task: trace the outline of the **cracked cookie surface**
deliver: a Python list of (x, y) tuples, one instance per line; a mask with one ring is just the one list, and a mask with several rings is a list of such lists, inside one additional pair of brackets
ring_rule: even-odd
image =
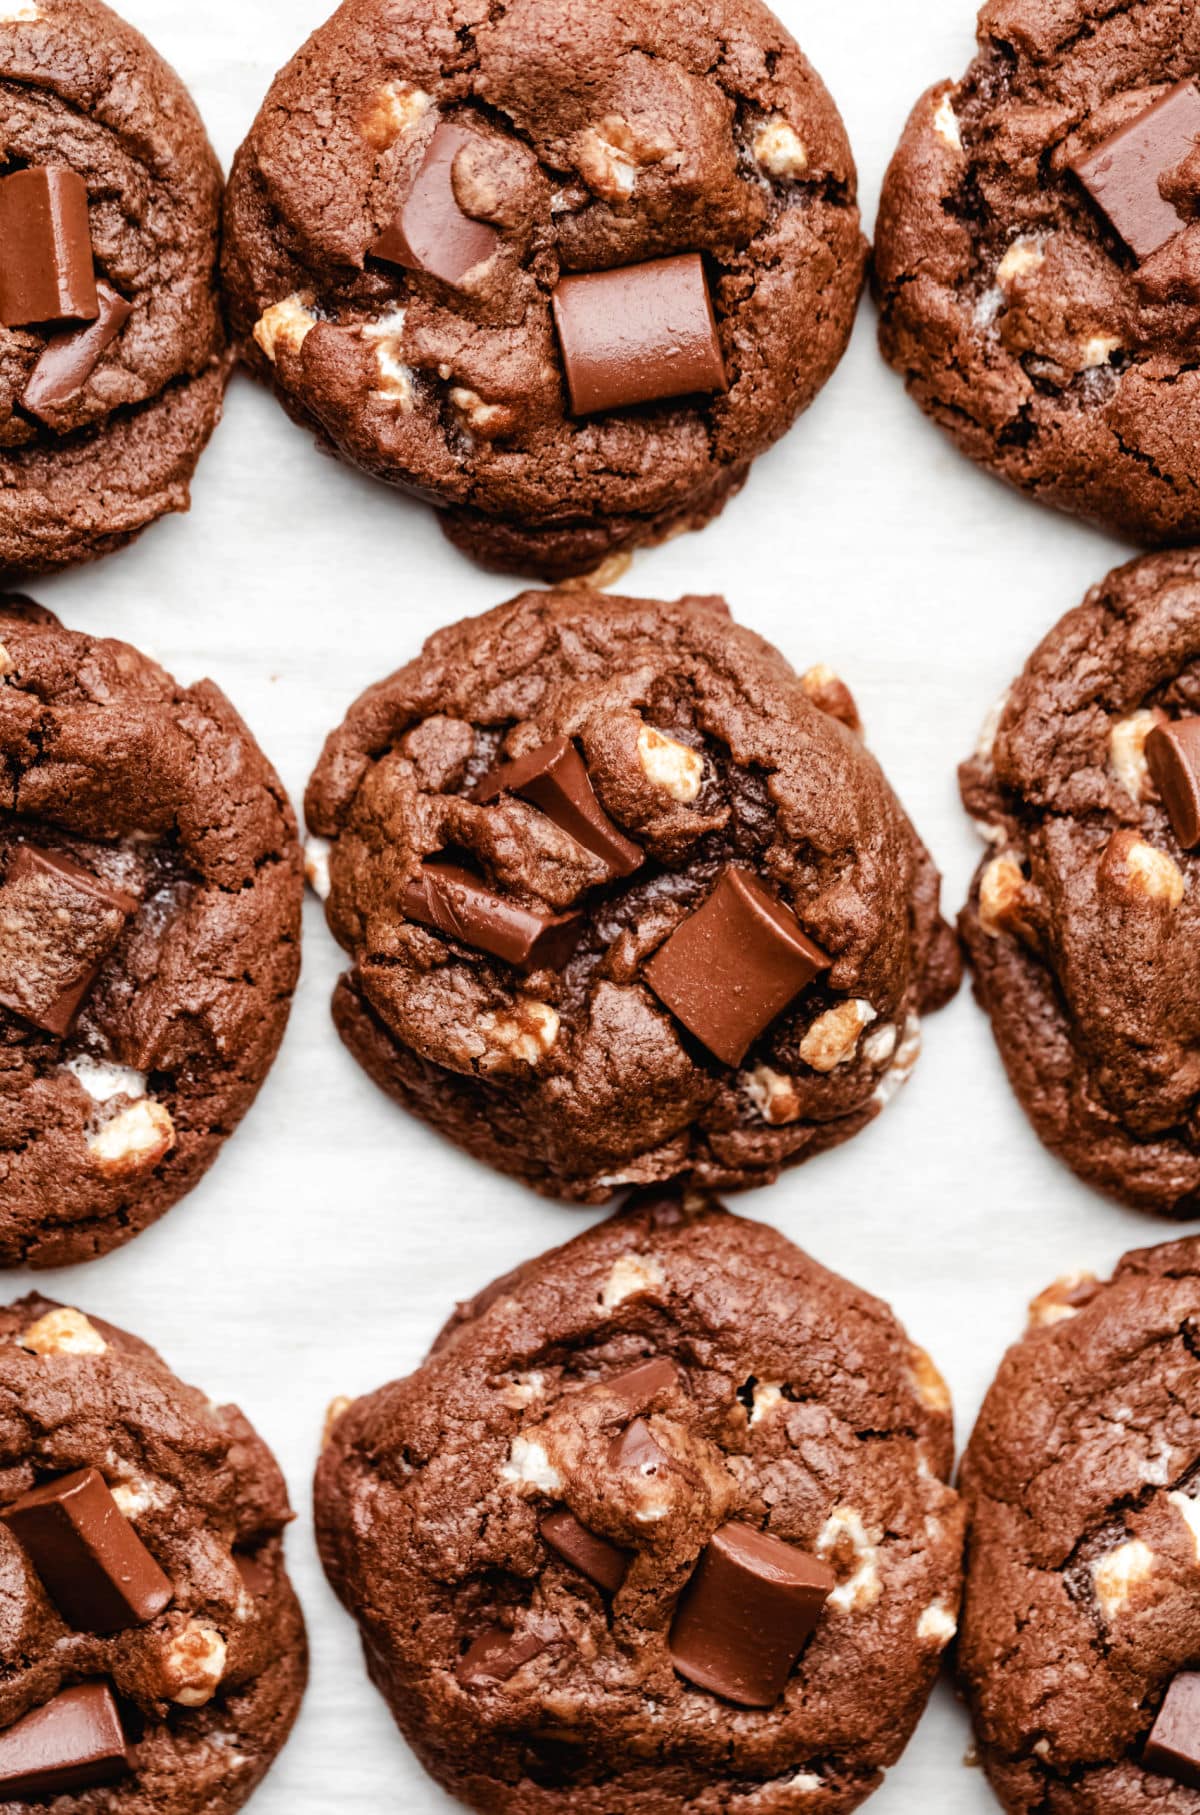
[(1167, 172), (1181, 177), (1179, 233), (1139, 263), (1070, 170), (1200, 67), (1200, 14), (1171, 0), (1123, 0), (1101, 7), (1088, 0), (991, 0), (979, 13), (980, 54), (960, 83), (939, 83), (917, 102), (885, 182), (877, 234), (876, 269), (883, 351), (921, 405), (972, 458), (1041, 500), (1108, 525), (1143, 543), (1193, 540), (1200, 535), (1200, 477), (1194, 453), (1200, 430), (1200, 373), (1194, 353), (1200, 318), (1200, 171)]
[[(198, 1181), (255, 1097), (282, 1037), (298, 970), (302, 873), (294, 817), (275, 773), (226, 699), (209, 680), (184, 689), (130, 645), (65, 630), (49, 612), (10, 596), (0, 599), (0, 992), (0, 1159), (0, 1263), (48, 1266), (85, 1259), (124, 1242), (162, 1214)], [(34, 922), (46, 950), (29, 937), (18, 856), (31, 850), (70, 861), (117, 897), (122, 907), (85, 950), (70, 938), (77, 921), (92, 932), (72, 894), (67, 922)], [(85, 985), (83, 999), (65, 1032), (54, 1031), (29, 992), (29, 979), (44, 975)]]
[(1153, 555), (1115, 571), (1053, 629), (1032, 657), (961, 775), (963, 802), (989, 844), (960, 922), (979, 998), (987, 1012), (1013, 1088), (1041, 1139), (1085, 1180), (1138, 1208), (1192, 1216), (1200, 1203), (1200, 999), (1193, 958), (1200, 921), (1200, 854), (1181, 845), (1147, 758), (1146, 745), (1156, 726), (1180, 723), (1200, 713), (1200, 554)]
[(34, 1487), (95, 1469), (112, 1497), (111, 1522), (128, 1523), (165, 1577), (166, 1605), (152, 1618), (105, 1633), (75, 1627), (55, 1602), (59, 1579), (42, 1580), (25, 1546), (0, 1518), (0, 1574), (5, 1670), (0, 1692), (0, 1806), (14, 1815), (46, 1805), (7, 1790), (9, 1728), (79, 1683), (104, 1684), (115, 1699), (129, 1757), (113, 1787), (64, 1791), (52, 1800), (57, 1815), (120, 1809), (122, 1815), (226, 1815), (243, 1806), (282, 1747), (298, 1710), (307, 1671), (302, 1614), (285, 1570), (282, 1534), (291, 1517), (283, 1476), (270, 1452), (236, 1406), (218, 1407), (176, 1377), (146, 1344), (98, 1319), (32, 1296), (0, 1310), (0, 1516)]
[(1005, 1808), (1017, 1815), (1129, 1815), (1149, 1810), (1188, 1815), (1200, 1804), (1197, 1792), (1142, 1764), (1143, 1749), (1172, 1678), (1194, 1664), (1200, 1575), (1200, 1243), (1195, 1238), (1125, 1255), (1109, 1283), (1084, 1274), (1058, 1282), (1033, 1302), (1027, 1336), (1010, 1350), (988, 1395), (962, 1465), (961, 1483), (969, 1520), (967, 1580), (958, 1662), (988, 1775)]
[[(877, 1115), (917, 1061), (920, 1014), (948, 1000), (960, 978), (957, 945), (938, 913), (939, 877), (876, 763), (863, 747), (849, 690), (822, 667), (799, 679), (776, 649), (729, 620), (722, 600), (695, 598), (668, 605), (582, 592), (533, 593), (435, 634), (416, 660), (364, 694), (329, 740), (306, 795), (308, 830), (327, 841), (328, 924), (355, 962), (335, 991), (334, 1018), (347, 1045), (380, 1086), (471, 1153), (548, 1194), (601, 1203), (620, 1187), (683, 1177), (715, 1188), (754, 1185), (854, 1134)], [(648, 981), (672, 940), (725, 886), (731, 870), (768, 894), (802, 937), (817, 943), (826, 967), (765, 1018), (743, 1051), (719, 1057)], [(470, 868), (504, 905), (554, 922), (578, 915), (574, 948), (521, 970), (471, 944), (471, 929), (414, 918), (411, 884), (449, 856)], [(511, 791), (471, 798), (497, 763), (540, 750), (556, 737), (573, 742), (601, 807), (631, 852), (632, 874), (617, 875), (545, 811)], [(756, 994), (757, 931), (721, 942), (730, 1003)]]
[[(227, 200), (224, 269), (236, 337), (251, 366), (271, 378), (289, 410), (355, 464), (442, 507), (442, 525), (457, 544), (492, 568), (553, 578), (589, 572), (612, 554), (706, 522), (744, 481), (750, 462), (787, 429), (832, 373), (848, 338), (865, 268), (852, 158), (836, 106), (786, 31), (757, 0), (710, 0), (685, 14), (660, 0), (623, 10), (609, 1), (518, 0), (506, 5), (349, 0), (278, 77), (233, 167)], [(560, 275), (638, 265), (674, 254), (703, 255), (729, 384), (726, 392), (571, 416), (550, 299)], [(453, 167), (457, 207), (496, 232), (494, 250), (456, 284), (367, 257), (415, 181), (439, 121), (469, 129), (470, 146)]]
[(25, 168), (63, 165), (85, 181), (95, 272), (131, 308), (127, 319), (78, 385), (36, 414), (28, 405), (34, 368), (63, 324), (0, 327), (0, 574), (45, 572), (102, 555), (128, 541), (164, 512), (186, 510), (192, 472), (220, 414), (226, 371), (225, 339), (217, 293), (217, 251), (221, 174), (195, 106), (179, 79), (138, 33), (97, 0), (26, 0), (0, 10), (0, 117), (5, 151), (0, 179)]
[[(718, 1815), (732, 1808), (839, 1815), (859, 1806), (903, 1748), (922, 1710), (958, 1612), (962, 1527), (958, 1498), (945, 1483), (953, 1448), (949, 1395), (928, 1356), (911, 1344), (886, 1306), (819, 1266), (769, 1227), (731, 1216), (708, 1198), (645, 1198), (566, 1246), (538, 1258), (461, 1307), (418, 1372), (354, 1403), (335, 1422), (317, 1474), (316, 1505), (321, 1556), (334, 1587), (360, 1624), (369, 1671), (429, 1771), (473, 1808), (519, 1815)], [(689, 1684), (672, 1666), (671, 1635), (676, 1604), (713, 1532), (732, 1520), (769, 1532), (828, 1564), (834, 1586), (813, 1634), (772, 1707), (745, 1708)], [(627, 1558), (621, 1585), (605, 1593), (545, 1542), (544, 1521), (563, 1509)], [(534, 1651), (503, 1680), (472, 1681), (472, 1646), (495, 1626)]]

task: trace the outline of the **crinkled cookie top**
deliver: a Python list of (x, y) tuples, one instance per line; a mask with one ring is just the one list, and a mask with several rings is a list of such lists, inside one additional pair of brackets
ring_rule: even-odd
[[(600, 1202), (620, 1186), (686, 1175), (706, 1184), (766, 1182), (784, 1165), (843, 1140), (875, 1115), (916, 1061), (918, 1012), (942, 1003), (958, 983), (958, 953), (937, 911), (938, 877), (879, 768), (862, 746), (848, 689), (820, 667), (799, 680), (776, 650), (730, 621), (721, 600), (688, 599), (669, 605), (582, 592), (532, 593), (434, 635), (419, 658), (364, 694), (329, 741), (306, 796), (309, 830), (330, 841), (328, 921), (355, 964), (335, 1003), (343, 1036), (382, 1085), (471, 1151), (547, 1192)], [(677, 933), (728, 890), (731, 875), (767, 895), (800, 937), (819, 947), (816, 975), (788, 985), (742, 1053), (725, 1046), (664, 983), (657, 968)], [(411, 890), (429, 860), (454, 860), (510, 905), (549, 918), (578, 916), (575, 943), (520, 971), (414, 909)], [(472, 798), (497, 763), (542, 749), (555, 738), (573, 741), (600, 806), (633, 849), (632, 873), (618, 876), (548, 812), (514, 792)], [(719, 941), (714, 963), (699, 970), (726, 1006), (759, 1001), (762, 932), (743, 929)]]
[(1144, 542), (1200, 535), (1200, 375), (1193, 358), (1200, 316), (1200, 168), (1183, 155), (1195, 131), (1150, 157), (1139, 181), (1160, 208), (1163, 193), (1174, 197), (1177, 231), (1158, 246), (1147, 246), (1120, 209), (1115, 213), (1144, 255), (1139, 258), (1073, 171), (1200, 68), (1200, 12), (1175, 0), (992, 0), (979, 13), (980, 54), (960, 83), (939, 83), (916, 104), (885, 184), (875, 252), (884, 351), (919, 401), (972, 456), (1038, 497), (1115, 526)]
[(1088, 1181), (1140, 1207), (1187, 1216), (1200, 1200), (1200, 991), (1193, 954), (1200, 929), (1200, 855), (1181, 844), (1146, 757), (1154, 727), (1180, 724), (1200, 713), (1200, 555), (1153, 556), (1115, 571), (1055, 627), (1031, 658), (974, 759), (962, 767), (963, 800), (992, 848), (980, 867), (962, 923), (978, 985), (1015, 1089), (1042, 1138)]
[[(935, 1369), (883, 1304), (821, 1268), (768, 1227), (729, 1216), (708, 1199), (646, 1201), (502, 1280), (460, 1311), (418, 1373), (358, 1401), (335, 1422), (316, 1481), (319, 1542), (333, 1585), (360, 1623), (370, 1671), (429, 1770), (471, 1806), (516, 1815), (717, 1815), (742, 1798), (767, 1815), (803, 1806), (818, 1815), (855, 1809), (898, 1755), (917, 1720), (956, 1620), (962, 1529), (957, 1497), (943, 1482), (953, 1457), (949, 1396)], [(815, 1629), (772, 1706), (744, 1707), (684, 1679), (672, 1661), (672, 1627), (680, 1596), (715, 1533), (730, 1524), (764, 1530), (827, 1566), (829, 1594)], [(565, 1511), (618, 1554), (617, 1586), (600, 1587), (545, 1538), (546, 1522)], [(477, 1647), (500, 1627), (503, 1661)]]
[(1007, 1355), (986, 1400), (963, 1464), (961, 1484), (970, 1523), (967, 1588), (958, 1656), (988, 1774), (1005, 1808), (1019, 1815), (1141, 1815), (1149, 1809), (1181, 1815), (1196, 1805), (1195, 1791), (1143, 1763), (1143, 1750), (1172, 1680), (1195, 1665), (1200, 1592), (1200, 1243), (1192, 1239), (1126, 1255), (1107, 1284), (1084, 1274), (1060, 1281), (1033, 1303), (1029, 1333)]
[[(135, 1234), (192, 1188), (253, 1099), (281, 1039), (298, 970), (301, 866), (292, 813), (278, 779), (230, 704), (208, 680), (185, 688), (127, 644), (67, 630), (38, 606), (0, 598), (0, 1238), (2, 1264), (58, 1265), (105, 1251)], [(30, 851), (69, 861), (85, 875), (41, 907), (22, 875)], [(90, 913), (88, 880), (117, 899), (115, 912)]]
[[(236, 329), (252, 359), (348, 459), (455, 509), (461, 538), (486, 558), (516, 571), (573, 572), (607, 552), (596, 525), (618, 523), (607, 545), (629, 545), (733, 482), (814, 397), (843, 352), (861, 285), (864, 257), (851, 156), (837, 108), (792, 39), (758, 0), (710, 0), (684, 13), (660, 0), (630, 8), (563, 0), (446, 0), (433, 8), (408, 0), (348, 0), (278, 77), (234, 166), (227, 204), (225, 268)], [(561, 276), (639, 265), (676, 254), (702, 254), (728, 380), (727, 390), (575, 417), (569, 407), (550, 297)], [(368, 256), (418, 179), (439, 124), (465, 129), (465, 147), (453, 161), (454, 214), (484, 228), (484, 257), (455, 281)]]
[[(235, 1406), (215, 1407), (198, 1391), (181, 1383), (145, 1344), (77, 1310), (30, 1297), (0, 1311), (0, 1619), (5, 1670), (0, 1689), (0, 1806), (16, 1815), (32, 1806), (23, 1794), (10, 1801), (5, 1786), (15, 1724), (81, 1683), (113, 1698), (128, 1749), (127, 1767), (106, 1787), (65, 1791), (52, 1802), (57, 1815), (89, 1815), (112, 1808), (124, 1815), (225, 1815), (243, 1805), (280, 1749), (297, 1712), (306, 1674), (302, 1617), (284, 1567), (281, 1533), (292, 1515), (275, 1459)], [(45, 1579), (7, 1521), (11, 1508), (34, 1487), (69, 1479), (84, 1470), (97, 1472), (113, 1524), (132, 1527), (134, 1550), (148, 1552), (166, 1603), (151, 1619), (127, 1619), (115, 1630), (95, 1631), (66, 1595), (97, 1573), (76, 1563), (67, 1582), (42, 1561)]]

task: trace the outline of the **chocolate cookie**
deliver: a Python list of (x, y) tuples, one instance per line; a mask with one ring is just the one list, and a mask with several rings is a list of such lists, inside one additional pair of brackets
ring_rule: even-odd
[(360, 1624), (369, 1672), (428, 1771), (472, 1808), (516, 1815), (716, 1815), (733, 1807), (843, 1815), (868, 1797), (912, 1734), (956, 1624), (962, 1535), (960, 1505), (945, 1480), (953, 1452), (949, 1394), (927, 1354), (910, 1344), (888, 1307), (819, 1266), (770, 1228), (729, 1215), (708, 1198), (649, 1198), (495, 1284), (456, 1315), (421, 1370), (335, 1413), (315, 1484), (318, 1539), (330, 1582)]
[(988, 1012), (1013, 1087), (1042, 1140), (1087, 1181), (1134, 1206), (1185, 1217), (1200, 1209), (1200, 992), (1193, 955), (1200, 924), (1200, 823), (1195, 814), (1200, 767), (1200, 553), (1151, 556), (1114, 572), (1043, 640), (961, 774), (964, 803), (989, 844), (961, 922), (980, 1000)]
[(969, 1522), (967, 1585), (958, 1660), (985, 1767), (1005, 1809), (1023, 1815), (1190, 1815), (1200, 1804), (1200, 1718), (1195, 1671), (1200, 1597), (1200, 1240), (1194, 1238), (1126, 1255), (1108, 1283), (1083, 1273), (1058, 1282), (1032, 1303), (1030, 1331), (1009, 1352), (987, 1397), (961, 1469)]
[(140, 36), (98, 0), (5, 0), (0, 7), (0, 123), (5, 154), (0, 169), (0, 236), (5, 248), (0, 280), (0, 573), (39, 572), (94, 558), (127, 542), (163, 513), (187, 509), (191, 474), (219, 416), (226, 369), (216, 275), (221, 173), (192, 100), (175, 74)]
[(253, 1100), (279, 1045), (298, 972), (301, 864), (292, 812), (274, 772), (223, 694), (208, 680), (185, 689), (129, 645), (66, 631), (49, 612), (10, 596), (0, 604), (0, 1264), (61, 1265), (107, 1251), (154, 1221), (198, 1181)]
[(272, 379), (288, 410), (353, 463), (440, 506), (449, 537), (488, 567), (555, 578), (588, 572), (612, 555), (707, 522), (744, 481), (751, 463), (815, 397), (845, 350), (865, 268), (851, 154), (837, 109), (797, 46), (760, 0), (708, 0), (684, 13), (666, 0), (417, 4), (417, 0), (348, 0), (278, 77), (234, 165), (227, 198), (224, 272), (236, 335), (251, 366)]
[(798, 679), (776, 649), (731, 622), (723, 600), (690, 597), (672, 605), (566, 591), (531, 593), (434, 635), (419, 658), (364, 694), (329, 740), (306, 795), (309, 830), (333, 846), (315, 853), (330, 926), (355, 963), (335, 992), (334, 1016), (344, 1041), (380, 1086), (473, 1154), (548, 1194), (600, 1203), (621, 1186), (683, 1177), (711, 1186), (749, 1186), (852, 1135), (873, 1118), (910, 1071), (919, 1050), (918, 1013), (944, 1003), (959, 982), (958, 949), (938, 913), (938, 874), (860, 736), (852, 696), (826, 668)]
[(1193, 354), (1200, 325), (1200, 85), (1200, 19), (1193, 6), (1165, 0), (1097, 6), (1092, 0), (989, 0), (979, 14), (979, 55), (960, 83), (939, 83), (917, 102), (885, 182), (875, 251), (883, 351), (921, 405), (971, 457), (1043, 500), (1116, 528), (1142, 542), (1200, 538), (1200, 373)]
[(0, 1690), (0, 1806), (15, 1814), (52, 1797), (55, 1815), (120, 1809), (121, 1815), (224, 1815), (242, 1807), (282, 1748), (297, 1712), (306, 1678), (305, 1626), (284, 1565), (281, 1533), (291, 1518), (284, 1481), (271, 1453), (235, 1406), (217, 1407), (177, 1379), (146, 1344), (77, 1310), (31, 1296), (0, 1310), (0, 1564), (4, 1669)]

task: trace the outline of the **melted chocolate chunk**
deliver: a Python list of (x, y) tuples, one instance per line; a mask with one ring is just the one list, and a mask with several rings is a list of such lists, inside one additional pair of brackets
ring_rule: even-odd
[(1163, 180), (1188, 157), (1200, 135), (1200, 89), (1190, 80), (1180, 83), (1091, 152), (1073, 161), (1070, 168), (1138, 262), (1145, 260), (1175, 236), (1186, 223), (1163, 188)]
[(540, 1522), (539, 1529), (543, 1539), (560, 1557), (607, 1593), (614, 1594), (621, 1588), (631, 1559), (627, 1552), (582, 1524), (568, 1509), (560, 1508), (544, 1516)]
[(553, 309), (574, 414), (581, 416), (645, 402), (727, 389), (727, 378), (703, 264), (698, 254), (688, 254), (628, 267), (563, 277), (552, 294)]
[(91, 1682), (66, 1690), (0, 1734), (0, 1796), (6, 1800), (58, 1795), (114, 1782), (131, 1767), (115, 1699), (106, 1683)]
[(570, 738), (558, 737), (514, 761), (501, 764), (489, 772), (474, 790), (473, 798), (484, 805), (507, 791), (528, 800), (607, 866), (609, 879), (625, 877), (637, 870), (644, 859), (641, 848), (625, 837), (609, 818), (597, 798), (582, 758)]
[(1200, 716), (1180, 720), (1168, 725), (1155, 727), (1146, 741), (1145, 754), (1152, 778), (1162, 798), (1178, 841), (1185, 850), (1200, 846)]
[(551, 916), (523, 907), (496, 893), (467, 871), (450, 863), (426, 863), (418, 875), (407, 882), (402, 903), (406, 915), (527, 972), (543, 967), (560, 969), (573, 951), (583, 926), (580, 915)]
[(139, 904), (135, 898), (110, 887), (70, 859), (23, 843), (11, 857), (0, 890), (0, 1004), (46, 1032), (62, 1036), (68, 1033), (103, 964)]
[(501, 1627), (492, 1627), (481, 1634), (471, 1645), (458, 1664), (456, 1673), (459, 1681), (464, 1687), (475, 1687), (506, 1682), (524, 1665), (546, 1649), (548, 1641), (533, 1631), (518, 1634)]
[(172, 1586), (114, 1500), (99, 1471), (88, 1468), (33, 1489), (0, 1514), (1, 1519), (22, 1546), (63, 1619), (78, 1630), (107, 1635), (154, 1619), (173, 1599)]
[(1143, 1753), (1143, 1763), (1148, 1770), (1169, 1777), (1186, 1786), (1200, 1791), (1200, 1673), (1188, 1672), (1177, 1675), (1171, 1683)]
[(122, 330), (132, 312), (132, 306), (105, 282), (97, 284), (98, 312), (95, 322), (51, 337), (34, 367), (21, 399), (22, 406), (32, 414), (40, 416), (70, 402), (86, 384), (107, 348)]
[(61, 167), (31, 167), (0, 180), (0, 322), (9, 327), (68, 320), (93, 320), (99, 312), (89, 220), (87, 187), (77, 172)]
[(747, 870), (728, 865), (705, 902), (677, 928), (644, 967), (645, 981), (669, 1010), (724, 1064), (739, 1065), (752, 1043), (816, 975), (830, 967), (831, 959), (804, 934), (794, 916), (767, 892)]
[(836, 1580), (828, 1566), (789, 1543), (736, 1521), (722, 1526), (712, 1538), (680, 1600), (670, 1635), (671, 1656), (677, 1670), (690, 1682), (745, 1707), (771, 1707), (779, 1699), (801, 1650), (814, 1630)]
[(493, 254), (500, 236), (495, 228), (467, 216), (459, 206), (454, 191), (453, 162), (468, 145), (481, 143), (480, 136), (461, 126), (443, 121), (437, 125), (424, 159), (411, 188), (392, 221), (371, 245), (370, 254), (380, 261), (427, 274), (451, 286), (458, 286), (472, 269), (486, 261)]

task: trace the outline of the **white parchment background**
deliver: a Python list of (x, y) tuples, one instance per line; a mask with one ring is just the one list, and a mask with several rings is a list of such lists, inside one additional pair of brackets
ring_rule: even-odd
[[(327, 1590), (312, 1548), (308, 1490), (325, 1406), (334, 1394), (361, 1392), (415, 1367), (453, 1300), (581, 1227), (586, 1219), (490, 1175), (392, 1108), (343, 1053), (327, 1014), (339, 956), (310, 898), (303, 977), (284, 1050), (254, 1112), (195, 1195), (129, 1248), (87, 1268), (41, 1277), (42, 1288), (133, 1328), (215, 1398), (238, 1400), (281, 1456), (298, 1512), (289, 1559), (310, 1622), (314, 1675), (297, 1733), (252, 1805), (256, 1815), (449, 1810), (402, 1743), (362, 1669), (354, 1630)], [(874, 747), (945, 873), (948, 908), (958, 910), (978, 851), (956, 797), (955, 764), (970, 751), (985, 712), (1050, 624), (1129, 550), (1009, 493), (968, 466), (921, 416), (876, 353), (874, 311), (865, 303), (847, 359), (821, 398), (714, 527), (638, 557), (624, 590), (668, 598), (688, 589), (726, 592), (738, 617), (779, 644), (798, 667), (829, 661), (853, 686)], [(267, 396), (239, 377), (195, 485), (192, 515), (167, 521), (109, 562), (32, 589), (70, 624), (132, 640), (185, 680), (212, 675), (244, 714), (298, 802), (325, 735), (361, 689), (408, 658), (438, 624), (499, 602), (518, 588), (476, 571), (444, 541), (430, 514), (324, 458)], [(926, 1026), (926, 1052), (913, 1081), (881, 1120), (854, 1142), (741, 1203), (892, 1304), (950, 1378), (964, 1436), (1005, 1345), (1020, 1332), (1026, 1301), (1056, 1274), (1081, 1265), (1103, 1271), (1124, 1251), (1172, 1231), (1097, 1199), (1043, 1153), (1012, 1100), (983, 1018), (967, 994)], [(859, 162), (865, 222), (872, 228), (881, 176), (911, 104), (930, 81), (962, 71), (972, 51), (971, 0), (781, 0), (779, 9), (839, 100)], [(274, 73), (325, 15), (327, 0), (127, 0), (127, 12), (190, 83), (226, 167)], [(995, 1806), (980, 1772), (964, 1768), (967, 1724), (944, 1685), (906, 1756), (870, 1806), (880, 1815), (979, 1814)], [(9, 1297), (33, 1282), (12, 1276)]]

